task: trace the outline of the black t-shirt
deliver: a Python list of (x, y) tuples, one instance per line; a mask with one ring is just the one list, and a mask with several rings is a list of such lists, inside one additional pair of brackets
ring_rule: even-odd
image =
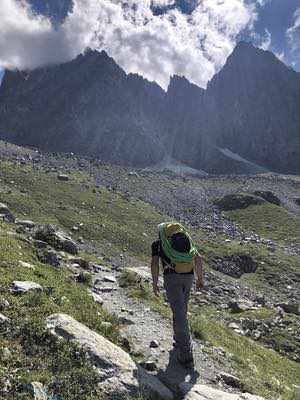
[[(171, 265), (171, 261), (165, 254), (160, 244), (160, 240), (158, 239), (152, 243), (152, 257), (157, 256), (161, 259), (164, 270), (164, 274), (167, 273), (176, 273), (175, 270), (168, 268), (167, 269), (164, 267), (168, 267), (166, 266)], [(192, 274), (194, 273), (192, 270), (191, 272), (185, 273), (183, 274)]]

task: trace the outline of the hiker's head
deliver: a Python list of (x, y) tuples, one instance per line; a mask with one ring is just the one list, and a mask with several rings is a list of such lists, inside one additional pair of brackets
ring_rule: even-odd
[(182, 232), (177, 232), (179, 233), (175, 233), (171, 236), (170, 241), (172, 248), (177, 251), (183, 253), (187, 253), (190, 251), (191, 247), (190, 241), (188, 237)]

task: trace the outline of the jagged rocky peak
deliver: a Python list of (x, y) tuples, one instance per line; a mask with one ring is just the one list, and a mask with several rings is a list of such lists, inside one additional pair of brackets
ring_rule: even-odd
[(168, 93), (175, 91), (186, 90), (203, 91), (205, 90), (196, 85), (192, 83), (186, 78), (184, 76), (176, 75), (172, 75), (170, 79), (169, 85), (168, 88)]
[(246, 171), (240, 167), (243, 159), (248, 166), (254, 164), (275, 172), (299, 173), (300, 145), (299, 139), (300, 123), (300, 75), (286, 66), (271, 53), (257, 48), (248, 43), (241, 42), (235, 48), (221, 71), (214, 77), (205, 90), (190, 82), (184, 77), (176, 75), (171, 77), (167, 92), (157, 85), (136, 74), (127, 74), (107, 53), (88, 49), (85, 53), (70, 62), (29, 72), (8, 72), (0, 91), (0, 130), (2, 138), (20, 144), (29, 144), (53, 151), (71, 151), (96, 156), (110, 162), (138, 166), (150, 165), (160, 161), (165, 154), (194, 168), (220, 173)]
[(276, 79), (283, 80), (285, 85), (292, 81), (292, 85), (295, 84), (294, 80), (300, 80), (300, 74), (287, 66), (271, 52), (254, 47), (251, 43), (245, 42), (239, 42), (227, 60), (224, 66), (219, 73), (215, 75), (208, 85), (208, 89), (216, 85), (222, 78), (230, 88), (232, 80), (236, 80), (240, 79), (244, 84), (255, 85), (258, 83), (264, 83), (263, 80), (264, 80), (275, 85), (277, 84)]

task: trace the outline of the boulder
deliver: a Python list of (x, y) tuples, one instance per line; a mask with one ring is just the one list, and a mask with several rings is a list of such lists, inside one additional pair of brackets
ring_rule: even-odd
[(51, 246), (58, 250), (64, 251), (73, 255), (75, 255), (78, 253), (78, 249), (76, 243), (67, 235), (63, 232), (59, 231), (52, 225), (40, 225), (36, 230), (34, 235), (34, 239), (45, 242)]
[(16, 223), (16, 225), (29, 229), (33, 229), (35, 227), (35, 223), (33, 221), (29, 220), (17, 220)]
[(279, 206), (281, 205), (281, 201), (280, 200), (273, 192), (269, 191), (256, 191), (255, 190), (254, 195), (262, 198), (266, 201), (272, 204), (278, 205)]
[(261, 197), (248, 193), (237, 193), (233, 194), (227, 195), (219, 199), (215, 200), (214, 204), (220, 209), (223, 211), (229, 211), (233, 210), (244, 209), (252, 205), (260, 205), (266, 203), (266, 201)]
[(20, 268), (21, 267), (30, 269), (35, 270), (35, 266), (30, 263), (20, 260), (19, 261)]
[(8, 323), (10, 321), (9, 318), (0, 313), (0, 325), (3, 324)]
[(173, 395), (168, 388), (163, 385), (156, 377), (148, 375), (146, 371), (135, 363), (129, 355), (123, 350), (99, 334), (91, 330), (71, 317), (65, 314), (55, 314), (50, 316), (46, 320), (46, 326), (52, 334), (62, 339), (75, 343), (89, 355), (96, 368), (98, 368), (102, 391), (111, 398), (120, 399), (126, 397), (131, 398), (142, 391), (150, 394), (156, 399), (160, 399), (169, 400), (173, 399)]
[(2, 216), (3, 220), (10, 223), (14, 223), (16, 219), (15, 217), (6, 204), (0, 203), (0, 216)]
[(241, 301), (229, 301), (228, 303), (228, 307), (233, 313), (237, 313), (249, 310), (253, 308), (253, 303), (249, 301), (239, 300)]
[(29, 387), (30, 390), (34, 397), (34, 400), (50, 400), (42, 383), (38, 382), (32, 382)]
[(187, 383), (183, 383), (179, 385), (181, 390), (185, 395), (184, 400), (264, 400), (263, 398), (251, 394), (245, 393), (242, 394), (230, 393), (204, 385), (197, 385), (193, 386), (192, 384)]
[(70, 180), (70, 177), (68, 175), (64, 174), (59, 174), (57, 177), (58, 180), (61, 181), (66, 182)]
[(37, 253), (39, 259), (42, 263), (51, 265), (56, 267), (60, 265), (60, 259), (57, 253), (53, 249), (49, 249), (45, 248), (47, 249), (40, 249)]
[(11, 291), (14, 293), (25, 293), (31, 291), (43, 291), (43, 290), (42, 286), (37, 283), (30, 281), (14, 281), (12, 284), (12, 286)]
[(222, 382), (231, 387), (236, 388), (243, 389), (244, 385), (243, 384), (239, 378), (233, 375), (229, 374), (225, 372), (222, 372), (218, 374), (217, 379)]
[(88, 270), (92, 269), (90, 262), (80, 257), (72, 257), (68, 258), (68, 261), (72, 263), (72, 265), (78, 265), (79, 267), (83, 269)]

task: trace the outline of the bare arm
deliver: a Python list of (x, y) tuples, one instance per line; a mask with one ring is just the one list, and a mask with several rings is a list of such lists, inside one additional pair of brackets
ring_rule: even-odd
[(196, 288), (199, 289), (203, 288), (204, 284), (204, 277), (203, 264), (202, 257), (198, 254), (195, 258), (195, 264), (196, 282)]
[(151, 260), (151, 270), (153, 285), (153, 290), (155, 295), (158, 296), (159, 294), (158, 282), (159, 274), (159, 257), (157, 256), (153, 256)]

